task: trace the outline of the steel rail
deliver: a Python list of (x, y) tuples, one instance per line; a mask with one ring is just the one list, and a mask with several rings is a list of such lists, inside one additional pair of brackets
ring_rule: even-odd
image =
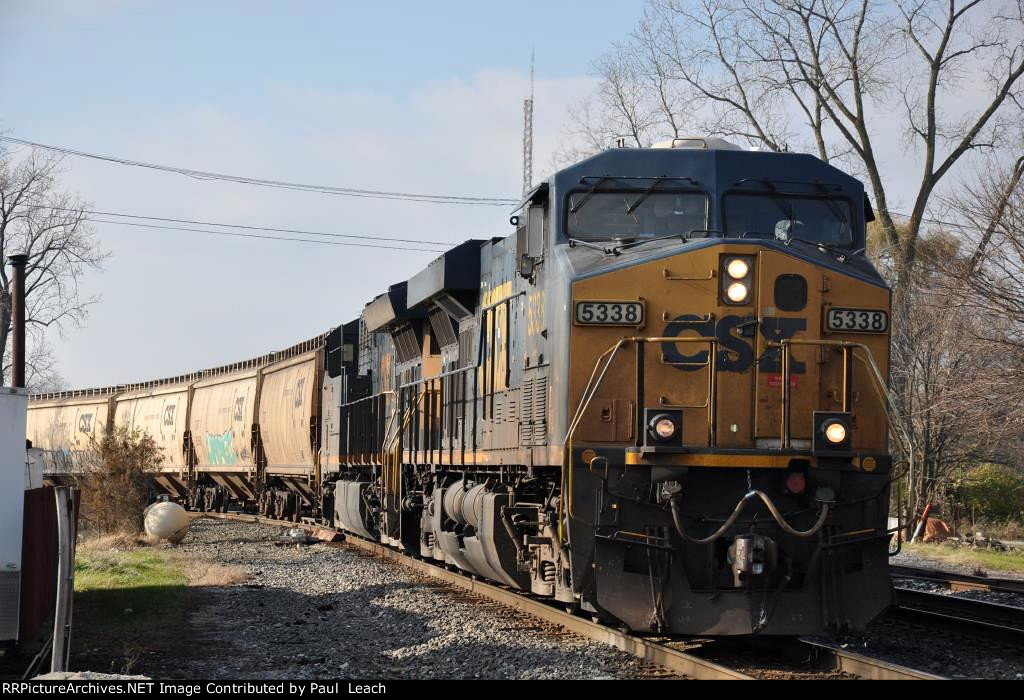
[(954, 596), (896, 587), (895, 592), (896, 606), (886, 613), (890, 616), (956, 633), (982, 637), (998, 643), (1024, 647), (1024, 608)]
[(1024, 595), (1024, 579), (993, 578), (984, 576), (962, 574), (954, 572), (903, 566), (890, 565), (890, 575), (894, 578), (904, 578), (928, 581), (934, 583), (947, 586), (953, 591), (974, 590), (1010, 593)]
[(811, 648), (812, 652), (817, 658), (830, 664), (834, 670), (845, 672), (866, 680), (948, 680), (945, 677), (913, 669), (856, 653), (822, 642), (806, 638), (799, 638), (801, 643)]
[[(613, 646), (641, 660), (658, 665), (676, 674), (700, 680), (756, 680), (753, 676), (648, 639), (585, 619), (518, 592), (500, 587), (413, 557), (381, 544), (307, 520), (297, 523), (238, 513), (212, 513), (190, 512), (190, 518), (209, 517), (294, 528), (298, 526), (315, 533), (319, 531), (344, 536), (341, 544), (363, 550), (450, 585), (521, 611), (588, 639)], [(942, 677), (853, 653), (824, 643), (801, 638), (799, 642), (812, 647), (816, 661), (829, 668), (852, 674), (865, 679), (896, 680), (944, 680)]]

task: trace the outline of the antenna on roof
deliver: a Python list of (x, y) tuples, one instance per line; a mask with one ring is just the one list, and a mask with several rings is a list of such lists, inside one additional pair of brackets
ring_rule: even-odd
[(533, 136), (534, 77), (534, 51), (531, 49), (530, 92), (529, 97), (524, 100), (523, 109), (524, 120), (523, 133), (523, 192), (524, 196), (530, 191), (532, 184)]

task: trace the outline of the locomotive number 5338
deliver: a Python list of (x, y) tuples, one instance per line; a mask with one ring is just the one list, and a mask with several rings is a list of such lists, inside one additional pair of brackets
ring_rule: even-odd
[(885, 333), (888, 328), (888, 314), (884, 311), (841, 308), (829, 308), (827, 316), (827, 327), (829, 331), (853, 332), (858, 333)]
[(612, 325), (635, 326), (643, 324), (644, 320), (644, 306), (642, 302), (608, 301), (577, 301), (575, 305), (575, 323), (585, 325)]

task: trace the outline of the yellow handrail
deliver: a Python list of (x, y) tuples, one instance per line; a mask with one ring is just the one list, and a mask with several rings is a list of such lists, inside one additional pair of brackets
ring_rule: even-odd
[[(720, 343), (719, 339), (712, 337), (656, 337), (634, 336), (621, 339), (595, 359), (595, 364), (576, 411), (567, 431), (560, 481), (563, 497), (559, 499), (559, 540), (565, 542), (565, 514), (570, 518), (576, 517), (573, 506), (572, 446), (574, 435), (583, 415), (603, 381), (620, 348), (629, 343), (705, 343), (709, 345), (709, 421), (709, 440), (714, 443), (714, 433), (716, 402), (717, 347)], [(606, 358), (604, 367), (599, 370), (601, 361)], [(638, 407), (644, 398), (637, 396)], [(637, 424), (637, 431), (642, 430), (641, 426)]]
[[(852, 406), (850, 398), (852, 394), (852, 380), (847, 353), (850, 352), (868, 368), (874, 381), (874, 389), (882, 401), (887, 423), (892, 431), (907, 446), (910, 438), (894, 423), (893, 416), (898, 414), (895, 399), (889, 390), (870, 348), (862, 343), (844, 341), (817, 339), (786, 339), (781, 341), (768, 343), (768, 347), (777, 347), (782, 350), (783, 388), (783, 406), (782, 447), (788, 446), (789, 372), (789, 348), (794, 345), (835, 347), (844, 351), (843, 400), (844, 411), (849, 411)], [(865, 356), (857, 356), (856, 350), (862, 351)]]

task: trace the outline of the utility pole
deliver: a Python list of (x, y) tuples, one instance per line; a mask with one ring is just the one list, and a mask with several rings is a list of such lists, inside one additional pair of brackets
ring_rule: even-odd
[(524, 100), (523, 109), (524, 120), (523, 133), (523, 192), (524, 196), (529, 192), (532, 186), (533, 135), (534, 78), (534, 52), (531, 50), (530, 94), (528, 98)]

